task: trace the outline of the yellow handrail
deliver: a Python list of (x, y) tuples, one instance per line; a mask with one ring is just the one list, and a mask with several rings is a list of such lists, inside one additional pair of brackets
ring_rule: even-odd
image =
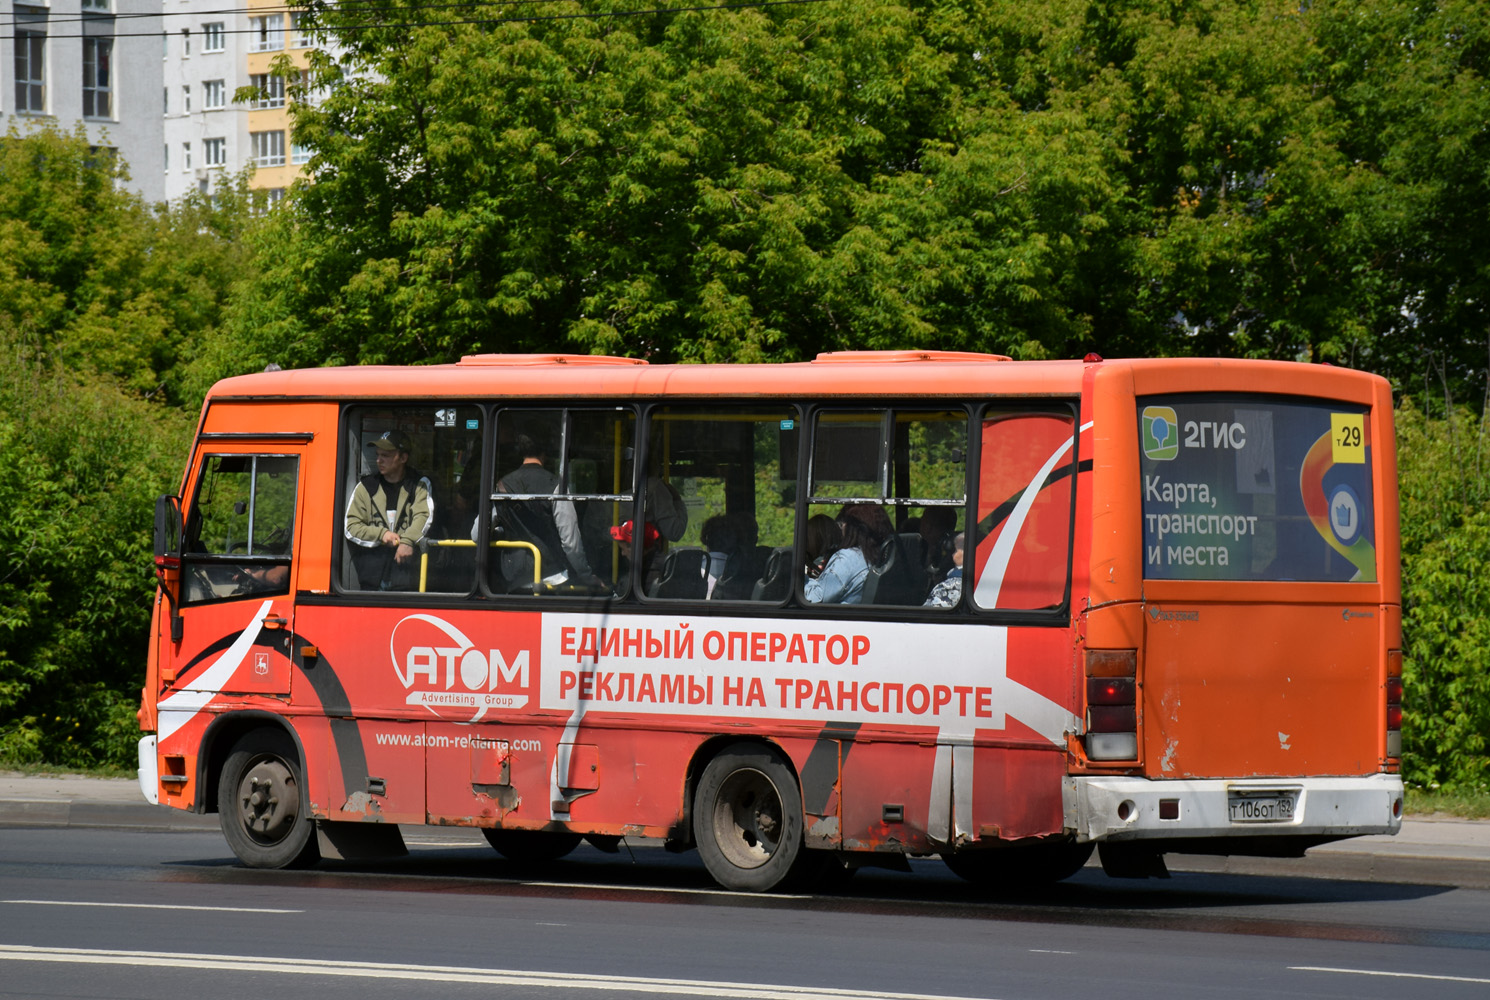
[[(541, 564), (541, 555), (537, 547), (531, 542), (511, 540), (493, 540), (488, 543), (490, 548), (527, 548), (533, 556), (533, 583), (536, 591), (542, 581)], [(426, 592), (428, 562), (429, 554), (426, 548), (421, 554), (419, 589), (420, 594)], [(446, 539), (435, 541), (431, 544), (441, 547), (476, 547), (476, 542), (462, 539)]]

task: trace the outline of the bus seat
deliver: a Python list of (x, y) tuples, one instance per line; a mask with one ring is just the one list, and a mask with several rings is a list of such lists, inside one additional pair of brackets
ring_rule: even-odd
[(718, 581), (710, 598), (718, 600), (752, 600), (755, 587), (763, 574), (772, 550), (769, 546), (758, 545), (731, 553), (726, 565), (725, 573)]
[(925, 567), (925, 540), (918, 532), (902, 532), (898, 534), (900, 552), (912, 567)]
[(704, 562), (708, 555), (701, 547), (671, 548), (665, 559), (662, 575), (651, 588), (649, 596), (657, 598), (686, 599), (704, 599), (706, 590), (706, 579), (703, 572)]
[(791, 545), (772, 549), (766, 560), (764, 572), (752, 588), (751, 599), (755, 601), (778, 602), (785, 599), (792, 587), (792, 572), (794, 564)]
[(863, 587), (861, 603), (887, 605), (920, 605), (925, 595), (924, 573), (917, 564), (912, 562), (901, 548), (904, 535), (890, 535), (882, 545), (879, 559), (870, 568)]

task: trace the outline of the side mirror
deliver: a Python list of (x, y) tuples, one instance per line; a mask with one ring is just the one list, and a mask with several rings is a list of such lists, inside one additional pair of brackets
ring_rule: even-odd
[(158, 497), (156, 504), (154, 532), (154, 559), (158, 574), (179, 569), (182, 543), (182, 524), (180, 498), (172, 495)]
[(172, 586), (166, 579), (166, 574), (179, 571), (181, 565), (182, 531), (181, 502), (179, 497), (168, 495), (157, 498), (154, 533), (154, 560), (161, 589), (171, 608), (170, 625), (170, 634), (172, 642), (180, 642), (182, 633), (182, 619), (176, 606), (177, 599)]

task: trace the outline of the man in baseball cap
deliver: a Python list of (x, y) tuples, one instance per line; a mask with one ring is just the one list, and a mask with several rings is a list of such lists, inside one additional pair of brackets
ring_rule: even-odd
[(377, 473), (362, 478), (352, 492), (346, 512), (344, 532), (351, 549), (360, 590), (406, 590), (414, 587), (416, 562), (415, 550), (429, 531), (435, 510), (429, 479), (409, 465), (412, 445), (409, 436), (400, 429), (389, 429), (375, 437)]

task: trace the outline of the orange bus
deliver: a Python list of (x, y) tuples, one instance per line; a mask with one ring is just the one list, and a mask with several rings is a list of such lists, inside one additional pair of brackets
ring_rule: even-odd
[(470, 825), (513, 860), (557, 859), (585, 840), (612, 851), (624, 837), (696, 849), (719, 885), (758, 892), (823, 874), (935, 855), (964, 878), (997, 886), (1067, 878), (1099, 850), (1110, 876), (1163, 875), (1165, 852), (1291, 856), (1333, 839), (1399, 830), (1401, 659), (1395, 455), (1390, 388), (1382, 378), (1325, 365), (1202, 359), (1018, 362), (991, 355), (912, 351), (832, 353), (798, 364), (657, 366), (615, 357), (477, 355), (452, 365), (278, 371), (223, 380), (206, 399), (179, 492), (156, 506), (158, 594), (141, 712), (140, 785), (149, 801), (219, 816), (229, 846), (246, 865), (276, 867), (403, 852), (399, 824)]

